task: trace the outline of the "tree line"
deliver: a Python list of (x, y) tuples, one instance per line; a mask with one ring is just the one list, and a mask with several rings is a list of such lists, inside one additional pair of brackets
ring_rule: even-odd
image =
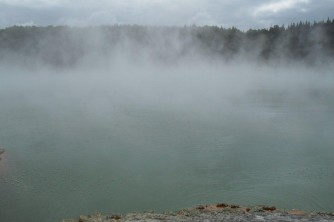
[(162, 60), (177, 59), (184, 56), (197, 55), (227, 60), (239, 57), (263, 61), (268, 61), (276, 59), (298, 60), (310, 63), (321, 60), (329, 61), (334, 59), (334, 20), (326, 19), (328, 21), (292, 23), (286, 27), (277, 25), (263, 29), (250, 29), (246, 31), (242, 31), (234, 27), (226, 28), (214, 26), (156, 27), (133, 25), (118, 25), (87, 27), (49, 26), (45, 27), (27, 26), (14, 26), (6, 28), (0, 30), (0, 61), (25, 62), (29, 63), (34, 59), (44, 63), (59, 66), (70, 66), (75, 64), (87, 55), (100, 55), (105, 56), (125, 52), (134, 56), (143, 52), (151, 56)]

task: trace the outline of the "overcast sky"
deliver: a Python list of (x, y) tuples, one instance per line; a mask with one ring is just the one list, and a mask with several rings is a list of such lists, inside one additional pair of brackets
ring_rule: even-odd
[(269, 27), (276, 24), (280, 25), (295, 22), (309, 20), (307, 21), (334, 19), (334, 0), (0, 0), (0, 27), (5, 27), (15, 25), (64, 25), (79, 26), (113, 24), (169, 25), (217, 25), (225, 27), (235, 26), (241, 29)]

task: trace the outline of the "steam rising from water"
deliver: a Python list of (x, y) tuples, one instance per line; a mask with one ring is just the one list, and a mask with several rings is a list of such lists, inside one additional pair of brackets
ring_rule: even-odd
[[(52, 70), (48, 69), (34, 70), (27, 70), (12, 68), (6, 70), (2, 69), (1, 97), (4, 103), (18, 100), (35, 107), (39, 108), (52, 115), (58, 113), (53, 111), (55, 107), (69, 105), (77, 108), (79, 112), (103, 118), (107, 115), (109, 111), (120, 109), (125, 106), (181, 112), (211, 116), (211, 114), (230, 111), (234, 108), (238, 109), (244, 104), (248, 105), (254, 102), (265, 102), (285, 104), (296, 106), (320, 105), (323, 99), (328, 99), (333, 93), (333, 77), (329, 70), (318, 68), (309, 68), (294, 66), (276, 67), (252, 64), (244, 62), (218, 63), (197, 60), (184, 62), (177, 65), (154, 64), (147, 61), (140, 63), (124, 59), (123, 60), (97, 66), (83, 66), (68, 70)], [(329, 99), (324, 105), (331, 106), (332, 104)]]
[(62, 69), (36, 63), (30, 67), (5, 65), (0, 68), (0, 146), (6, 148), (8, 174), (0, 174), (0, 220), (33, 221), (57, 220), (100, 210), (104, 212), (125, 212), (150, 209), (169, 210), (205, 203), (221, 201), (250, 204), (274, 204), (280, 207), (325, 210), (332, 210), (334, 177), (332, 168), (334, 122), (333, 113), (334, 77), (330, 70), (331, 65), (309, 67), (299, 64), (281, 62), (274, 65), (254, 62), (244, 57), (226, 62), (213, 57), (204, 57), (195, 53), (179, 59), (166, 60), (156, 59), (149, 54), (123, 48), (111, 55), (90, 54), (73, 67)]

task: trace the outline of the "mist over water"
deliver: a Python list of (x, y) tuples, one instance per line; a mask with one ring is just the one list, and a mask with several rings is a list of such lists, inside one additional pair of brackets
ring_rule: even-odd
[(245, 205), (267, 204), (283, 208), (296, 208), (307, 210), (333, 211), (334, 164), (332, 160), (334, 140), (334, 78), (330, 64), (311, 67), (295, 63), (278, 62), (273, 64), (257, 63), (243, 58), (227, 62), (199, 56), (195, 53), (177, 61), (156, 59), (144, 54), (121, 50), (111, 56), (89, 55), (73, 67), (62, 69), (41, 65), (26, 67), (4, 64), (0, 69), (0, 146), (6, 150), (0, 162), (0, 221), (56, 221), (98, 211), (105, 213), (115, 212), (122, 213), (148, 210), (167, 211), (201, 204), (223, 202)]

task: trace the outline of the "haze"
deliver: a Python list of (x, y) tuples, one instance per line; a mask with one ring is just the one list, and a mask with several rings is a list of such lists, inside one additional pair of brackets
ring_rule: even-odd
[[(245, 205), (261, 204), (308, 210), (333, 211), (334, 191), (333, 154), (334, 136), (334, 63), (334, 19), (325, 17), (333, 7), (333, 1), (290, 0), (249, 2), (243, 1), (178, 1), (157, 1), (101, 1), (101, 7), (88, 0), (78, 6), (75, 1), (0, 1), (0, 9), (15, 13), (0, 14), (2, 28), (0, 34), (0, 149), (4, 149), (0, 162), (0, 221), (58, 221), (96, 212), (109, 213), (126, 213), (153, 209), (161, 212), (204, 204), (223, 202)], [(205, 25), (233, 24), (240, 28)], [(296, 15), (297, 20), (290, 21), (290, 14)], [(81, 12), (71, 13), (77, 5)], [(220, 6), (227, 13), (218, 13)], [(70, 26), (46, 26), (42, 25), (74, 25)], [(244, 12), (244, 18), (235, 16)], [(170, 14), (171, 10), (175, 11), (175, 17)], [(320, 20), (309, 22), (321, 16)], [(114, 20), (109, 24), (110, 15)], [(113, 23), (131, 23), (123, 25)]]

